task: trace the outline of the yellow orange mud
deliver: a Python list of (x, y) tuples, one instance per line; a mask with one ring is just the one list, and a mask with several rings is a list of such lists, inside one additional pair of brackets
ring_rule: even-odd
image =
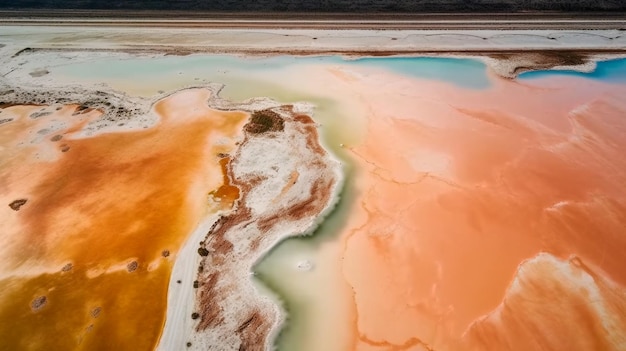
[[(168, 280), (177, 251), (201, 217), (219, 208), (209, 194), (224, 186), (223, 159), (219, 156), (235, 150), (235, 139), (249, 115), (242, 112), (221, 112), (207, 108), (208, 90), (196, 89), (179, 92), (156, 103), (153, 108), (160, 118), (157, 126), (141, 130), (121, 130), (84, 138), (74, 137), (84, 124), (100, 115), (96, 109), (75, 115), (76, 106), (65, 106), (58, 110), (43, 106), (14, 106), (3, 109), (2, 118), (12, 117), (13, 121), (0, 125), (0, 197), (1, 247), (0, 278), (0, 350), (148, 350), (154, 348), (164, 323)], [(35, 119), (28, 116), (45, 108), (52, 113)], [(7, 205), (19, 198), (27, 201), (16, 210)], [(226, 197), (237, 196), (229, 190)]]

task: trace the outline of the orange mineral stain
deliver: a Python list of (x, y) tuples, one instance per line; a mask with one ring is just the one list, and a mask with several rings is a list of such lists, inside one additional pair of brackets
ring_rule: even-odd
[(223, 176), (223, 184), (215, 191), (210, 193), (215, 201), (219, 202), (219, 208), (224, 209), (231, 208), (236, 200), (239, 199), (240, 193), (239, 188), (231, 184), (230, 176), (228, 170), (228, 166), (231, 159), (230, 157), (225, 157), (219, 160), (219, 162)]
[(626, 110), (625, 87), (573, 78), (547, 78), (534, 84), (494, 79), (491, 89), (476, 91), (373, 71), (353, 79), (338, 78), (366, 103), (368, 131), (363, 143), (349, 148), (361, 171), (355, 180), (360, 196), (342, 234), (345, 243), (343, 275), (353, 290), (354, 320), (345, 321), (353, 331), (352, 350), (623, 350), (626, 346), (626, 209)]
[[(167, 287), (176, 253), (199, 220), (216, 209), (209, 201), (210, 193), (227, 186), (223, 162), (218, 155), (231, 152), (236, 148), (235, 141), (248, 117), (247, 113), (215, 111), (206, 106), (210, 91), (202, 89), (180, 91), (156, 103), (152, 109), (160, 118), (156, 126), (141, 130), (125, 129), (80, 138), (75, 135), (91, 120), (98, 118), (102, 112), (88, 109), (75, 115), (76, 106), (65, 106), (58, 110), (40, 106), (13, 106), (4, 109), (2, 116), (14, 119), (0, 126), (0, 201), (4, 204), (0, 211), (3, 259), (0, 265), (0, 320), (11, 321), (0, 326), (0, 350), (151, 350), (158, 340), (165, 318)], [(230, 205), (239, 192), (231, 187), (225, 193)], [(18, 199), (27, 200), (17, 211), (7, 205)], [(52, 113), (36, 118), (28, 117), (43, 108)]]

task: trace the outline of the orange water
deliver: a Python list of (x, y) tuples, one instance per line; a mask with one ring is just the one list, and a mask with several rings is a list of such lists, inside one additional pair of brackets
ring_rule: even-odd
[[(98, 110), (85, 115), (71, 116), (75, 106), (67, 106), (51, 115), (33, 120), (27, 116), (42, 107), (15, 106), (7, 108), (3, 115), (14, 114), (20, 119), (0, 126), (1, 200), (7, 204), (18, 198), (28, 198), (27, 203), (17, 212), (5, 205), (0, 214), (2, 222), (3, 261), (0, 265), (0, 321), (0, 349), (5, 350), (112, 350), (146, 350), (154, 347), (164, 323), (168, 280), (177, 251), (201, 217), (217, 208), (211, 205), (209, 194), (222, 186), (224, 177), (218, 154), (231, 152), (236, 147), (232, 138), (239, 134), (248, 114), (240, 112), (218, 112), (207, 107), (208, 91), (199, 89), (180, 92), (157, 103), (153, 110), (161, 117), (158, 125), (149, 129), (107, 133), (83, 139), (71, 138), (85, 122), (99, 116)], [(65, 122), (65, 126), (32, 145), (24, 142), (44, 126), (55, 120)], [(31, 310), (31, 301), (45, 295), (47, 303), (37, 311)], [(64, 136), (60, 141), (53, 142), (49, 139), (56, 134)], [(72, 269), (62, 273), (62, 266), (72, 263)], [(61, 153), (61, 147), (70, 149)]]
[[(621, 99), (626, 89), (601, 83), (577, 81), (573, 78), (553, 79), (549, 86), (531, 86), (500, 80), (488, 91), (472, 91), (429, 82), (388, 82), (383, 93), (372, 88), (383, 83), (370, 84), (366, 81), (350, 85), (368, 106), (368, 132), (364, 143), (350, 149), (363, 172), (357, 181), (361, 195), (342, 235), (344, 239), (343, 273), (354, 294), (354, 320), (343, 321), (353, 333), (352, 350), (623, 350), (626, 345), (626, 236), (624, 230), (626, 223), (626, 103)], [(544, 251), (549, 259), (533, 259)]]

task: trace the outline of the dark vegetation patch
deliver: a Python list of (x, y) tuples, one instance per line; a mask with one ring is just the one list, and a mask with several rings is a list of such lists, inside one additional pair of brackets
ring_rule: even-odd
[(0, 125), (4, 124), (5, 123), (11, 122), (14, 119), (10, 118), (6, 118), (4, 119), (0, 119)]
[(221, 308), (218, 303), (219, 299), (216, 295), (216, 286), (219, 279), (219, 273), (215, 272), (208, 276), (203, 285), (203, 289), (200, 290), (199, 295), (200, 309), (202, 313), (200, 321), (195, 331), (201, 331), (214, 326), (221, 324), (224, 319)]
[(262, 110), (258, 111), (255, 111), (252, 115), (249, 122), (244, 127), (245, 131), (250, 133), (257, 134), (268, 132), (280, 131), (284, 131), (284, 121), (282, 117), (277, 113), (273, 111), (269, 110)]
[(19, 199), (12, 201), (9, 205), (10, 208), (15, 211), (19, 211), (22, 206), (26, 204), (27, 200), (28, 199)]
[(50, 140), (54, 142), (60, 141), (63, 138), (62, 135), (56, 135), (54, 136), (50, 139)]
[(161, 254), (163, 258), (164, 257), (168, 257), (170, 255), (170, 251), (168, 250), (163, 250)]
[(62, 267), (62, 272), (68, 272), (72, 270), (73, 266), (73, 264), (72, 263), (68, 263)]

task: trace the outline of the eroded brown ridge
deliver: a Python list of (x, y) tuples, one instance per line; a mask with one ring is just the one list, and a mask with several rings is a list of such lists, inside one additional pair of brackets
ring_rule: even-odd
[(199, 287), (199, 294), (201, 311), (200, 313), (200, 321), (196, 329), (198, 331), (220, 324), (223, 320), (220, 308), (214, 301), (215, 299), (215, 290), (217, 282), (219, 278), (219, 273), (215, 272), (207, 275)]
[(313, 215), (322, 211), (329, 199), (332, 192), (333, 181), (329, 179), (317, 179), (311, 188), (311, 192), (307, 198), (297, 203), (291, 205), (271, 216), (259, 219), (257, 224), (261, 232), (266, 232), (277, 223), (285, 218), (285, 217), (293, 220), (307, 216)]
[(251, 313), (250, 317), (242, 323), (236, 331), (239, 336), (241, 343), (239, 347), (239, 351), (263, 351), (265, 345), (257, 341), (264, 340), (269, 331), (269, 325), (265, 321), (259, 310), (256, 310)]

